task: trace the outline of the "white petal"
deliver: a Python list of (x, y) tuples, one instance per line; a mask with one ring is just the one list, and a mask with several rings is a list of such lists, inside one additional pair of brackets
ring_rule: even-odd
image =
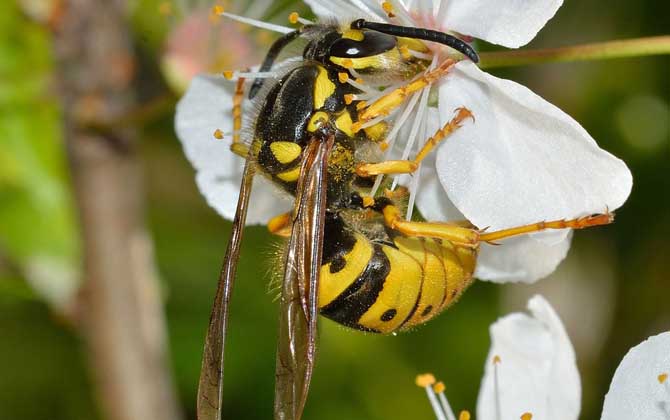
[(555, 243), (548, 243), (529, 236), (518, 237), (507, 240), (501, 245), (494, 246), (482, 243), (474, 276), (479, 279), (502, 283), (509, 282), (519, 282), (532, 283), (552, 273), (567, 254), (571, 241), (571, 234)]
[[(514, 313), (500, 319), (490, 327), (492, 345), (487, 359), (477, 404), (477, 420), (517, 419), (526, 412), (530, 412), (534, 419), (553, 420), (576, 420), (580, 410), (581, 388), (573, 347), (558, 316), (548, 302), (538, 294), (529, 301), (528, 308), (532, 316), (521, 313)], [(494, 365), (493, 360), (495, 356), (500, 356), (500, 363)]]
[[(565, 257), (570, 245), (570, 237), (566, 237), (565, 232), (550, 232), (539, 235), (527, 235), (506, 240), (503, 246), (493, 246), (486, 244), (482, 244), (476, 268), (475, 275), (478, 279), (499, 282), (522, 282), (531, 283), (550, 274)], [(467, 219), (449, 199), (439, 181), (435, 166), (435, 154), (431, 154), (425, 159), (421, 172), (420, 186), (418, 192), (416, 204), (424, 218), (430, 221), (457, 221)], [(429, 108), (427, 119), (430, 134), (434, 132), (439, 126), (438, 113)], [(412, 185), (406, 177), (401, 183), (405, 185)]]
[[(232, 94), (227, 87), (227, 83), (222, 77), (198, 76), (192, 80), (188, 90), (178, 103), (175, 118), (175, 127), (177, 134), (183, 145), (186, 156), (197, 171), (196, 183), (210, 206), (226, 219), (232, 220), (234, 216), (242, 177), (243, 159), (231, 153), (229, 140), (216, 140), (213, 135), (216, 129), (226, 132), (232, 132)], [(257, 176), (254, 183), (249, 211), (247, 218), (247, 224), (265, 223), (272, 217), (290, 208), (290, 204), (273, 193), (274, 188), (263, 177)]]
[(609, 391), (605, 397), (601, 420), (623, 420), (634, 419), (657, 420), (666, 420), (670, 418), (670, 377), (660, 384), (659, 375), (663, 374), (670, 375), (670, 331), (649, 338), (628, 352), (615, 372)]
[(359, 18), (364, 18), (371, 19), (376, 21), (383, 20), (384, 14), (377, 14), (381, 10), (379, 5), (366, 0), (354, 0), (353, 3), (347, 0), (331, 0), (327, 1), (319, 0), (303, 0), (321, 20), (334, 18), (341, 21), (352, 20)]
[(443, 13), (442, 28), (454, 31), (500, 45), (511, 48), (517, 48), (530, 42), (544, 25), (551, 19), (562, 4), (563, 0), (442, 0), (445, 4)]
[(480, 228), (488, 226), (490, 231), (541, 221), (577, 217), (616, 209), (624, 203), (632, 188), (632, 176), (624, 162), (600, 148), (587, 132), (573, 119), (523, 86), (508, 80), (499, 79), (483, 72), (470, 62), (459, 62), (455, 70), (440, 88), (440, 114), (445, 122), (451, 117), (455, 108), (464, 106), (472, 111), (476, 119), (475, 124), (467, 123), (453, 134), (438, 151), (436, 166), (440, 180), (451, 200), (470, 221)]

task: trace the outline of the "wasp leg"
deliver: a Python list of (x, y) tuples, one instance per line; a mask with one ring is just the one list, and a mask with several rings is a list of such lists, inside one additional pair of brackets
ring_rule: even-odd
[(291, 233), (292, 229), (292, 223), (291, 212), (287, 212), (274, 217), (268, 222), (267, 227), (270, 233), (280, 236), (285, 237), (289, 237)]
[(246, 158), (250, 148), (242, 142), (241, 139), (240, 133), (242, 125), (242, 105), (244, 98), (244, 85), (245, 79), (240, 77), (237, 82), (233, 98), (233, 107), (232, 111), (233, 115), (233, 140), (231, 146), (231, 151), (240, 156)]
[(426, 72), (420, 77), (404, 86), (395, 89), (381, 97), (367, 106), (359, 115), (358, 121), (353, 124), (352, 128), (354, 132), (359, 131), (366, 122), (378, 117), (387, 115), (396, 108), (403, 103), (407, 96), (428, 86), (438, 80), (449, 71), (451, 67), (455, 64), (455, 60), (447, 59), (439, 66), (433, 70)]
[(384, 174), (404, 174), (413, 173), (418, 167), (421, 162), (435, 147), (438, 144), (445, 139), (457, 129), (460, 128), (463, 121), (468, 118), (475, 119), (471, 112), (465, 107), (461, 107), (456, 110), (456, 115), (441, 128), (436, 131), (434, 135), (429, 138), (413, 160), (390, 160), (377, 163), (363, 163), (356, 167), (356, 174), (361, 177), (369, 177)]
[(575, 219), (565, 220), (546, 221), (502, 230), (488, 233), (480, 233), (479, 237), (480, 241), (487, 242), (493, 242), (498, 240), (520, 235), (530, 233), (551, 229), (564, 229), (568, 228), (575, 229), (581, 229), (594, 226), (605, 225), (613, 222), (614, 218), (614, 214), (608, 211), (604, 213), (592, 215)]
[(477, 230), (468, 228), (453, 224), (428, 222), (418, 222), (408, 221), (403, 218), (399, 209), (387, 199), (377, 199), (375, 205), (376, 209), (382, 213), (386, 226), (407, 236), (437, 238), (447, 240), (458, 245), (470, 248), (474, 248), (478, 247), (480, 234)]

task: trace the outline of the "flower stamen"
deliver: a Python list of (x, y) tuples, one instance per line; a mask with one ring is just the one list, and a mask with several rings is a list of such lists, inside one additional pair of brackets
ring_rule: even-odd
[(295, 31), (291, 28), (262, 21), (246, 17), (225, 12), (224, 8), (219, 5), (215, 5), (212, 10), (215, 15), (220, 16), (224, 16), (236, 21), (260, 28), (284, 34), (289, 33)]
[(493, 359), (494, 371), (494, 382), (495, 416), (496, 420), (501, 420), (501, 404), (500, 396), (499, 373), (499, 368), (497, 367), (501, 364), (501, 359), (499, 355), (495, 355)]
[(426, 390), (426, 393), (431, 405), (438, 420), (448, 420), (445, 415), (437, 399), (437, 397), (432, 387), (435, 383), (435, 377), (429, 373), (424, 374), (417, 375), (415, 382), (417, 386), (422, 387)]
[(459, 420), (469, 420), (471, 419), (471, 415), (469, 411), (465, 410), (462, 410), (459, 415)]
[(445, 393), (446, 388), (443, 382), (440, 381), (433, 385), (433, 389), (437, 395), (442, 409), (446, 414), (449, 420), (456, 420), (454, 413), (449, 403)]
[(522, 420), (532, 420), (533, 416), (532, 413), (528, 412), (524, 413), (520, 416), (520, 418)]
[(251, 79), (261, 78), (259, 79), (267, 78), (277, 78), (279, 74), (273, 71), (263, 72), (249, 72), (233, 71), (229, 70), (223, 72), (223, 76), (228, 80)]
[(291, 24), (295, 24), (300, 23), (304, 25), (310, 25), (315, 23), (312, 21), (301, 17), (298, 12), (293, 11), (295, 12), (290, 13), (288, 17), (288, 19)]

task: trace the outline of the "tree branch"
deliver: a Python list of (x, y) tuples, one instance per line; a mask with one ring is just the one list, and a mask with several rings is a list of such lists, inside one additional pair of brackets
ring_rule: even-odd
[(83, 239), (84, 269), (85, 282), (82, 295), (82, 326), (89, 350), (90, 361), (104, 415), (108, 420), (178, 420), (182, 418), (176, 399), (167, 359), (165, 323), (152, 252), (152, 244), (144, 224), (139, 162), (134, 152), (135, 134), (131, 127), (115, 126), (105, 131), (89, 129), (94, 125), (115, 120), (134, 107), (132, 83), (134, 78), (135, 62), (125, 15), (125, 2), (121, 0), (65, 0), (63, 12), (55, 26), (55, 49), (58, 67), (58, 80), (63, 104), (66, 142)]

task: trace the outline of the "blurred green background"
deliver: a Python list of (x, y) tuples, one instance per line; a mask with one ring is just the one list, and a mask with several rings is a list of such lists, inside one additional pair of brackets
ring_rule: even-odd
[[(444, 381), (453, 408), (475, 410), (477, 393), (489, 345), (488, 326), (500, 316), (524, 308), (527, 297), (540, 291), (556, 306), (575, 345), (583, 384), (582, 419), (597, 419), (614, 370), (627, 350), (647, 337), (670, 328), (670, 239), (670, 60), (667, 56), (585, 63), (545, 65), (497, 71), (493, 74), (523, 83), (576, 118), (603, 147), (626, 161), (634, 175), (634, 189), (626, 205), (618, 211), (615, 225), (577, 232), (569, 256), (554, 275), (531, 286), (477, 282), (455, 307), (426, 326), (408, 334), (382, 337), (347, 331), (326, 320), (321, 321), (320, 347), (306, 419), (388, 419), (432, 418), (423, 390), (414, 386), (415, 374), (430, 370)], [(65, 154), (59, 99), (54, 90), (52, 35), (44, 19), (54, 2), (37, 0), (5, 1), (0, 16), (0, 420), (90, 420), (103, 418), (95, 402), (82, 339), (68, 318), (81, 274), (79, 232)], [(154, 0), (130, 2), (140, 81), (139, 100), (158, 98), (165, 106), (142, 124), (139, 148), (147, 204), (146, 217), (154, 243), (168, 325), (170, 361), (180, 401), (188, 418), (193, 419), (204, 334), (230, 226), (209, 208), (195, 187), (193, 169), (186, 160), (173, 131), (173, 106), (189, 70), (169, 57), (182, 51), (169, 42), (189, 14), (210, 4), (184, 1), (173, 4)], [(266, 267), (258, 263), (259, 255), (271, 253), (274, 241), (262, 226), (247, 229), (232, 308), (227, 363), (225, 418), (269, 418), (272, 408), (277, 306), (267, 288)], [(529, 47), (549, 47), (669, 33), (670, 3), (660, 1), (568, 0)], [(239, 61), (210, 36), (186, 50), (217, 51), (224, 59), (206, 65), (231, 67)], [(289, 11), (305, 7), (284, 1), (271, 7), (267, 14), (281, 22)], [(265, 34), (248, 33), (255, 43), (267, 42)]]

